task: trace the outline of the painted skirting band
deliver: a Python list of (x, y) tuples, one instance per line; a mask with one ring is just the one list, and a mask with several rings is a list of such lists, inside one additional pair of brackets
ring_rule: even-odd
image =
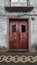
[(24, 63), (27, 62), (31, 62), (32, 63), (37, 62), (37, 56), (23, 56), (25, 55), (20, 56), (16, 55), (16, 56), (9, 55), (7, 56), (3, 55), (1, 56), (0, 57), (0, 62), (3, 62), (4, 61), (8, 63), (11, 62), (15, 62), (16, 63), (20, 62)]

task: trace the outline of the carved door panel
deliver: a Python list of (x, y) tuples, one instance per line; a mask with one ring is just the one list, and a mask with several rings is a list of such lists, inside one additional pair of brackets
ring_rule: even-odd
[(28, 25), (27, 20), (14, 20), (16, 21), (11, 20), (10, 22), (9, 31), (10, 32), (9, 37), (9, 48), (12, 49), (28, 49)]
[(9, 46), (11, 49), (14, 48), (18, 48), (18, 22), (14, 21), (16, 22), (12, 21), (10, 23), (10, 41)]
[(19, 26), (20, 38), (20, 44), (19, 42), (20, 46), (19, 44), (20, 48), (24, 49), (28, 49), (28, 25), (27, 20), (23, 21), (25, 20), (19, 22)]

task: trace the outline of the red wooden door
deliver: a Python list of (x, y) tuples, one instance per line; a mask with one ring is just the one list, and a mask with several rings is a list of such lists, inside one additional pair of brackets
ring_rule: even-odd
[(9, 48), (12, 49), (28, 49), (28, 20), (11, 20), (10, 23), (9, 29), (10, 33), (9, 37), (10, 36), (9, 44)]
[(19, 38), (20, 43), (19, 44), (20, 48), (24, 49), (22, 48), (27, 49), (28, 47), (28, 25), (27, 20), (24, 20), (19, 22), (19, 27), (20, 39)]

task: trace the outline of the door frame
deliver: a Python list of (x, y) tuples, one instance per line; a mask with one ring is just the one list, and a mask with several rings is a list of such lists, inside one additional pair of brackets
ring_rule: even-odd
[[(9, 43), (8, 46), (8, 51), (29, 51), (29, 46), (30, 46), (29, 42), (29, 19), (28, 18), (22, 19), (21, 18), (19, 19), (15, 18), (17, 19), (13, 18), (9, 18), (8, 27), (9, 25), (10, 19), (15, 20), (26, 20), (24, 19), (28, 20), (27, 22), (28, 24), (28, 49), (9, 49)], [(8, 28), (8, 43), (9, 41), (9, 26)]]

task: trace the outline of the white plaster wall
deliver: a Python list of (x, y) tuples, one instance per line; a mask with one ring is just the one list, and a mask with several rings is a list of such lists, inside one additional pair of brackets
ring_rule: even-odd
[(0, 0), (0, 7), (4, 7), (4, 0)]
[(29, 0), (31, 6), (37, 6), (37, 0)]
[(33, 50), (35, 48), (36, 50), (35, 46), (37, 46), (37, 16), (34, 16), (34, 20), (33, 21), (31, 16), (31, 46), (34, 46)]
[(4, 0), (4, 6), (10, 6), (11, 2), (10, 4), (10, 0)]
[(3, 17), (0, 17), (0, 46), (4, 46), (7, 47), (7, 19)]

